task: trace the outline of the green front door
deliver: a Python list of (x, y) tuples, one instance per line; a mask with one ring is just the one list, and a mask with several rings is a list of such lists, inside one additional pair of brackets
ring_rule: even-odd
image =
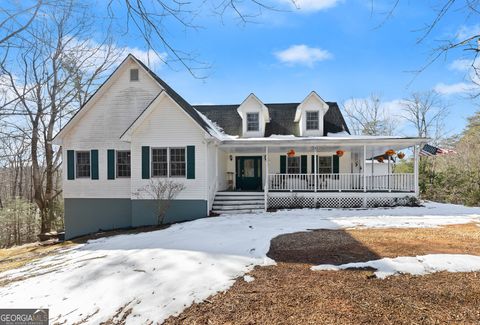
[(250, 156), (248, 157), (236, 157), (236, 188), (239, 190), (253, 191), (262, 189), (262, 156)]

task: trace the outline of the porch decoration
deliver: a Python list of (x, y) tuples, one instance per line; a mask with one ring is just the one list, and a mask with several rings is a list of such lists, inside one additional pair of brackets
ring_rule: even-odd
[(400, 151), (397, 155), (397, 156), (399, 159), (403, 159), (405, 157), (405, 153), (401, 152)]
[(336, 153), (337, 156), (342, 157), (344, 155), (344, 151), (342, 150), (337, 150)]
[(396, 154), (396, 152), (392, 149), (387, 150), (385, 153), (387, 156), (392, 156)]
[(287, 153), (287, 156), (290, 157), (294, 157), (295, 155), (295, 151), (294, 149), (290, 149)]
[(377, 156), (377, 160), (379, 163), (383, 163), (384, 159), (383, 157), (379, 156), (378, 158)]

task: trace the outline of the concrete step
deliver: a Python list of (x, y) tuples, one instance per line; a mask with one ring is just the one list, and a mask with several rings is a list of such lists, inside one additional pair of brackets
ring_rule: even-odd
[(236, 210), (212, 210), (212, 212), (219, 214), (238, 214), (255, 213), (259, 213), (264, 212), (264, 209), (238, 209)]
[(264, 196), (263, 195), (261, 196), (215, 196), (215, 201), (240, 201), (259, 200), (264, 200)]
[(217, 192), (216, 195), (219, 196), (262, 196), (265, 194), (262, 192), (243, 192), (237, 191), (239, 192), (231, 191), (224, 191), (222, 192)]
[(232, 205), (216, 205), (214, 202), (213, 206), (213, 210), (219, 210), (223, 211), (230, 210), (249, 209), (264, 209), (264, 205), (262, 204), (252, 204)]
[(265, 203), (263, 197), (262, 199), (258, 199), (244, 200), (245, 201), (235, 199), (229, 200), (219, 200), (215, 199), (214, 201), (214, 205), (235, 205), (254, 204), (261, 204), (263, 205)]

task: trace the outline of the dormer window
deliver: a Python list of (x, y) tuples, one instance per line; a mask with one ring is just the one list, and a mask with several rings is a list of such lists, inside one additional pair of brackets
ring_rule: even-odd
[(139, 70), (135, 68), (131, 68), (133, 69), (130, 69), (130, 81), (138, 81), (139, 79)]
[(246, 114), (247, 118), (247, 131), (251, 132), (255, 132), (259, 131), (259, 113), (248, 113)]
[(306, 114), (306, 130), (318, 130), (319, 128), (319, 112), (317, 111), (307, 111)]

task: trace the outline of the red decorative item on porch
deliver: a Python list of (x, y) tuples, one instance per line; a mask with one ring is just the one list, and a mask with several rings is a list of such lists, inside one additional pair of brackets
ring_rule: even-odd
[(392, 156), (396, 154), (396, 152), (392, 149), (387, 150), (385, 153), (387, 156)]
[(401, 152), (400, 151), (397, 155), (399, 159), (403, 159), (405, 157), (405, 153)]
[(292, 150), (288, 151), (287, 156), (290, 157), (294, 157), (295, 156), (295, 152), (294, 149), (290, 149)]
[(380, 163), (383, 163), (384, 160), (383, 157), (377, 157), (377, 161)]
[(342, 157), (344, 153), (344, 151), (342, 150), (337, 150), (336, 153), (337, 156)]

